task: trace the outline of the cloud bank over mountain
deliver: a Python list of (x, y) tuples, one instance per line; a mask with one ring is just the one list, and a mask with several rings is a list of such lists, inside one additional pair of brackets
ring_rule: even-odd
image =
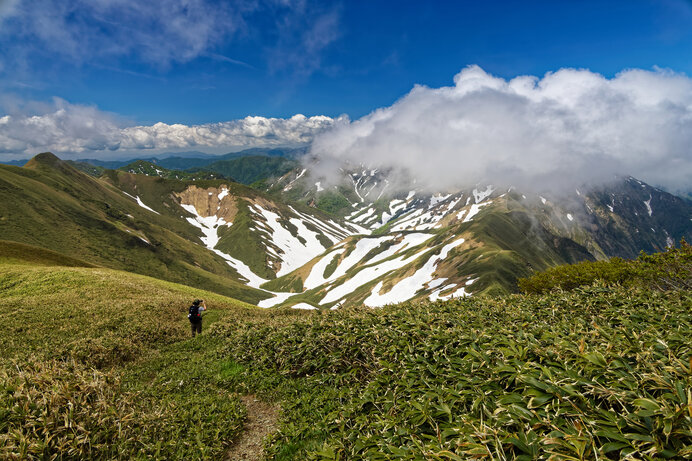
[[(468, 66), (454, 77), (454, 86), (438, 88), (417, 86), (392, 106), (379, 109), (356, 121), (340, 120), (333, 129), (316, 136), (311, 151), (320, 174), (330, 177), (345, 162), (409, 173), (418, 180), (418, 185), (434, 190), (473, 185), (481, 181), (526, 187), (537, 185), (556, 188), (609, 179), (614, 174), (629, 174), (673, 190), (689, 189), (692, 179), (692, 80), (687, 76), (660, 69), (649, 71), (635, 69), (623, 71), (611, 79), (587, 70), (564, 69), (546, 74), (543, 78), (521, 76), (507, 80), (490, 75), (478, 66)], [(401, 189), (409, 188), (411, 184), (399, 184)]]
[(150, 126), (128, 126), (116, 116), (99, 110), (94, 107), (71, 104), (63, 100), (55, 99), (53, 107), (37, 115), (13, 114), (0, 117), (0, 156), (7, 158), (32, 156), (41, 151), (67, 154), (89, 152), (93, 154), (106, 153), (114, 155), (118, 152), (151, 151), (170, 149), (207, 148), (211, 150), (229, 150), (250, 147), (291, 146), (306, 145), (317, 134), (332, 127), (336, 121), (345, 122), (342, 118), (334, 119), (324, 116), (308, 117), (298, 114), (286, 119), (251, 116), (236, 120), (198, 125), (192, 125), (157, 123)]

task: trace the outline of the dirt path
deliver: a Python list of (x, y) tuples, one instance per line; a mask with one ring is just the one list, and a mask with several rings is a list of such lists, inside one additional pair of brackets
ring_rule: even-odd
[(228, 451), (225, 456), (225, 460), (234, 461), (248, 461), (261, 460), (263, 457), (263, 441), (266, 436), (277, 430), (277, 420), (280, 407), (260, 401), (254, 395), (240, 396), (240, 398), (247, 408), (247, 418), (244, 427), (244, 431)]

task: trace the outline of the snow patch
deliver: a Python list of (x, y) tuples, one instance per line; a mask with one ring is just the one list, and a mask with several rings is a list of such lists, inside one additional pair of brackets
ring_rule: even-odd
[(382, 282), (379, 282), (377, 286), (372, 291), (370, 296), (364, 300), (364, 304), (370, 307), (378, 307), (389, 304), (394, 304), (403, 302), (414, 297), (416, 293), (425, 288), (425, 285), (433, 281), (433, 274), (437, 266), (438, 262), (446, 258), (449, 252), (454, 248), (464, 243), (464, 239), (461, 238), (444, 246), (437, 255), (432, 255), (425, 264), (412, 275), (400, 281), (387, 293), (381, 295)]
[(446, 195), (440, 194), (435, 194), (431, 196), (428, 208), (432, 208), (433, 207), (439, 203), (444, 201), (452, 195), (450, 194)]
[(652, 216), (652, 209), (650, 205), (651, 199), (652, 201), (652, 197), (651, 194), (649, 200), (643, 202), (645, 205), (647, 209), (649, 216)]
[(375, 209), (371, 207), (364, 213), (351, 220), (352, 222), (359, 223), (363, 221), (366, 218), (374, 214), (375, 213)]
[(471, 208), (466, 216), (463, 221), (464, 223), (467, 222), (471, 221), (475, 215), (479, 213), (481, 208), (492, 203), (492, 201), (490, 201), (480, 204), (475, 204), (471, 205)]
[(148, 206), (144, 204), (139, 196), (133, 196), (128, 193), (124, 191), (123, 190), (123, 194), (135, 200), (138, 204), (141, 207), (156, 214), (160, 215), (160, 213), (154, 210)]
[[(262, 216), (266, 225), (270, 228), (270, 244), (279, 249), (281, 263), (281, 267), (277, 273), (279, 277), (300, 267), (324, 251), (324, 247), (317, 238), (319, 234), (308, 229), (301, 219), (292, 218), (288, 221), (297, 228), (297, 236), (292, 235), (290, 231), (281, 224), (281, 216), (258, 205), (249, 208)], [(268, 249), (270, 245), (266, 245)]]
[(345, 249), (341, 248), (341, 249), (336, 250), (329, 253), (318, 261), (313, 267), (304, 284), (305, 289), (313, 289), (328, 282), (330, 278), (324, 278), (324, 272), (328, 265), (340, 254), (344, 254)]
[(309, 310), (316, 310), (317, 308), (307, 303), (301, 302), (303, 303), (294, 304), (296, 305), (291, 306), (292, 309)]
[(186, 218), (188, 222), (202, 231), (205, 236), (200, 238), (206, 247), (223, 258), (239, 275), (247, 280), (247, 285), (256, 288), (268, 281), (258, 276), (243, 262), (234, 258), (229, 255), (214, 248), (218, 243), (219, 238), (218, 233), (219, 226), (224, 225), (229, 226), (233, 223), (227, 223), (223, 218), (219, 218), (215, 216), (203, 217), (199, 214), (194, 206), (182, 204), (181, 206), (187, 211), (194, 215), (194, 218)]
[(268, 308), (273, 307), (283, 302), (289, 298), (298, 293), (273, 293), (275, 296), (272, 298), (265, 299), (260, 301), (257, 305), (262, 308)]
[(324, 298), (320, 301), (320, 305), (330, 303), (347, 296), (361, 286), (370, 282), (392, 271), (405, 266), (430, 251), (428, 248), (407, 258), (401, 256), (397, 258), (386, 261), (378, 265), (365, 267), (351, 277), (342, 284), (330, 290)]
[(494, 190), (495, 189), (491, 186), (493, 185), (488, 185), (485, 191), (479, 191), (476, 189), (473, 190), (473, 194), (474, 198), (476, 204), (478, 204), (484, 200), (491, 195)]

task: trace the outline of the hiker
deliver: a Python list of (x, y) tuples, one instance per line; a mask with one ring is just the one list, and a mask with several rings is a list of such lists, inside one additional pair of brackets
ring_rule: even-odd
[(201, 334), (202, 330), (202, 312), (207, 310), (206, 304), (204, 300), (195, 299), (189, 309), (188, 319), (190, 320), (192, 335), (193, 338), (197, 333)]

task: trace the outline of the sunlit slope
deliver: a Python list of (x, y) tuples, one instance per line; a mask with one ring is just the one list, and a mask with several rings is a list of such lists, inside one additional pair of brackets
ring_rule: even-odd
[[(242, 430), (245, 411), (237, 396), (223, 385), (226, 364), (216, 358), (215, 351), (219, 346), (208, 334), (209, 326), (219, 319), (261, 318), (266, 311), (214, 293), (149, 277), (111, 269), (38, 265), (48, 263), (54, 254), (35, 249), (22, 264), (16, 264), (18, 258), (0, 256), (0, 297), (8, 308), (0, 311), (2, 360), (0, 366), (0, 459), (219, 459)], [(186, 309), (195, 297), (205, 299), (209, 308), (204, 321), (204, 334), (191, 341)]]
[(282, 390), (286, 403), (284, 423), (278, 436), (272, 440), (270, 455), (280, 459), (446, 459), (518, 459), (688, 459), (692, 454), (692, 375), (690, 371), (692, 323), (690, 291), (662, 292), (601, 285), (539, 296), (475, 297), (445, 302), (406, 303), (384, 309), (346, 309), (321, 313), (282, 325), (228, 324), (226, 331), (230, 358), (247, 365), (242, 380), (260, 389), (269, 385)]
[(73, 267), (9, 263), (7, 258), (0, 256), (0, 291), (4, 303), (13, 307), (0, 312), (0, 319), (5, 327), (0, 342), (4, 358), (21, 357), (29, 353), (50, 357), (59, 357), (74, 353), (86, 361), (101, 365), (105, 363), (119, 363), (133, 359), (141, 351), (179, 341), (189, 335), (189, 326), (186, 318), (187, 308), (192, 299), (203, 298), (216, 310), (234, 309), (241, 313), (245, 309), (256, 309), (251, 305), (207, 291), (131, 273), (104, 268)]
[(353, 226), (306, 205), (286, 203), (247, 186), (224, 180), (179, 181), (107, 170), (103, 179), (124, 192), (138, 198), (162, 216), (170, 218), (175, 226), (193, 230), (195, 235), (186, 237), (198, 242), (225, 259), (243, 280), (251, 286), (258, 286), (265, 281), (286, 273), (302, 265), (342, 239), (359, 231), (358, 226)]
[(46, 266), (88, 267), (96, 267), (84, 261), (66, 256), (57, 252), (38, 247), (11, 241), (0, 240), (0, 263), (7, 264)]
[(374, 307), (406, 301), (410, 299), (446, 299), (473, 294), (515, 292), (517, 278), (555, 265), (595, 258), (586, 248), (569, 237), (561, 236), (534, 221), (527, 210), (510, 209), (506, 198), (500, 198), (489, 204), (467, 221), (462, 218), (470, 212), (471, 204), (440, 220), (441, 225), (417, 230), (400, 229), (367, 236), (354, 236), (331, 249), (305, 266), (263, 286), (279, 291), (304, 292), (286, 300), (287, 304), (301, 301), (316, 306), (332, 307), (337, 304), (363, 304)]
[(254, 302), (266, 296), (234, 280), (237, 275), (221, 258), (194, 242), (199, 239), (199, 232), (176, 213), (158, 213), (139, 205), (136, 197), (129, 197), (105, 182), (77, 171), (51, 154), (39, 154), (22, 168), (0, 166), (0, 233), (3, 239), (20, 242), (49, 249), (93, 264), (147, 275), (208, 289)]

